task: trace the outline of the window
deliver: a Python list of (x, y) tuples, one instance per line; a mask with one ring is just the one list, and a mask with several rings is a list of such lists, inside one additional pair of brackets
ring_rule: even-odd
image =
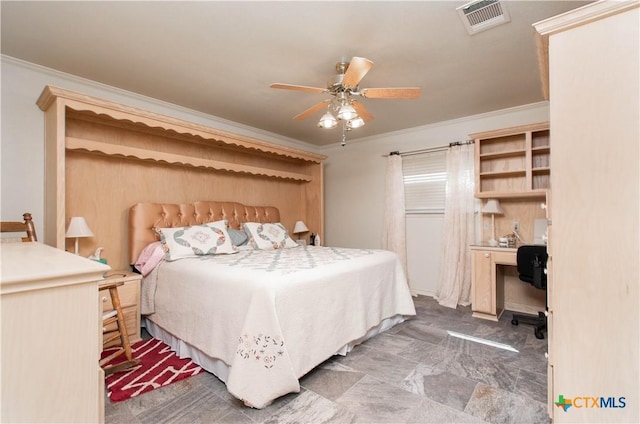
[(444, 213), (445, 201), (446, 177), (446, 149), (411, 155), (403, 156), (403, 171), (405, 194), (405, 209), (406, 213)]

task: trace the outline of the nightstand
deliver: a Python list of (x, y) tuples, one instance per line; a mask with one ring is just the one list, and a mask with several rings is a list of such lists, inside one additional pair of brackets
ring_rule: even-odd
[[(115, 270), (117, 271), (109, 271), (99, 285), (117, 282), (121, 282), (124, 284), (118, 287), (118, 294), (125, 319), (125, 324), (131, 345), (141, 339), (140, 320), (140, 289), (141, 275), (133, 272)], [(112, 303), (107, 291), (99, 292), (100, 302), (102, 306), (102, 310), (106, 312), (113, 309)], [(116, 340), (113, 345), (117, 344)], [(115, 324), (113, 326), (115, 330)]]

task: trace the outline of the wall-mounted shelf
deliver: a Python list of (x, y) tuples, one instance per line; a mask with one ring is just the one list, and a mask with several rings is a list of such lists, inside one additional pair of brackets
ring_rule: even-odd
[(37, 104), (43, 111), (51, 110), (56, 106), (61, 106), (80, 113), (87, 112), (94, 114), (96, 119), (110, 125), (124, 127), (132, 124), (150, 130), (168, 133), (175, 133), (184, 141), (208, 140), (218, 145), (222, 144), (239, 151), (248, 150), (305, 161), (320, 163), (324, 160), (325, 156), (279, 145), (190, 122), (164, 115), (124, 105), (53, 86), (46, 86), (38, 99)]
[(510, 150), (499, 152), (485, 153), (480, 155), (481, 160), (485, 160), (505, 158), (514, 157), (518, 157), (522, 156), (526, 154), (526, 150), (522, 149), (515, 150)]
[(500, 192), (495, 191), (493, 192), (489, 191), (478, 194), (474, 197), (481, 199), (513, 199), (511, 200), (520, 199), (544, 199), (546, 195), (547, 191), (545, 190), (538, 190), (540, 191), (504, 192), (500, 191)]
[(151, 161), (165, 163), (172, 165), (189, 167), (204, 168), (218, 171), (227, 172), (244, 173), (259, 176), (294, 180), (299, 181), (308, 182), (312, 181), (312, 177), (308, 175), (290, 172), (271, 170), (264, 168), (244, 165), (228, 162), (213, 160), (202, 159), (197, 157), (169, 153), (108, 143), (70, 137), (66, 137), (66, 150), (86, 151), (91, 153), (102, 154), (108, 156), (116, 156), (145, 161)]
[(549, 123), (538, 123), (529, 125), (509, 128), (494, 131), (472, 134), (471, 136), (475, 141), (476, 198), (543, 198), (550, 187), (550, 146)]
[(526, 175), (526, 171), (524, 169), (518, 170), (487, 172), (481, 172), (479, 176), (483, 179), (494, 178), (500, 178), (519, 177), (523, 177)]

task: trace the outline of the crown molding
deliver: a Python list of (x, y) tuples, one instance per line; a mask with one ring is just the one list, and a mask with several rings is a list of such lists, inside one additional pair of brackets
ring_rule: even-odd
[(549, 99), (550, 95), (549, 90), (549, 37), (568, 30), (574, 28), (636, 8), (640, 7), (640, 0), (621, 1), (601, 0), (544, 20), (537, 22), (532, 25), (535, 31), (535, 39), (543, 94), (545, 99)]

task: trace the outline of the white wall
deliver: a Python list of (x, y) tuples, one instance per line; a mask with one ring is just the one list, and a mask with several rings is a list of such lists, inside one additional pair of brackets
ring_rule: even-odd
[[(407, 151), (447, 145), (451, 142), (467, 140), (472, 133), (544, 121), (548, 121), (548, 104), (543, 102), (481, 115), (472, 116), (460, 119), (349, 142), (344, 148), (337, 143), (319, 152), (328, 156), (325, 167), (325, 235), (327, 244), (346, 247), (381, 248), (384, 199), (384, 183), (386, 168), (386, 155), (391, 151)], [(436, 292), (441, 253), (443, 249), (443, 241), (447, 235), (443, 233), (443, 215), (412, 215), (407, 218), (408, 271), (411, 287), (415, 293), (431, 295)], [(374, 120), (370, 125), (376, 125)]]
[(19, 220), (24, 212), (32, 212), (40, 240), (44, 232), (44, 114), (35, 103), (47, 84), (71, 90), (182, 119), (227, 131), (310, 151), (316, 150), (313, 146), (191, 110), (109, 86), (1, 55), (1, 132), (0, 155), (0, 185), (1, 189), (0, 212), (0, 220)]

